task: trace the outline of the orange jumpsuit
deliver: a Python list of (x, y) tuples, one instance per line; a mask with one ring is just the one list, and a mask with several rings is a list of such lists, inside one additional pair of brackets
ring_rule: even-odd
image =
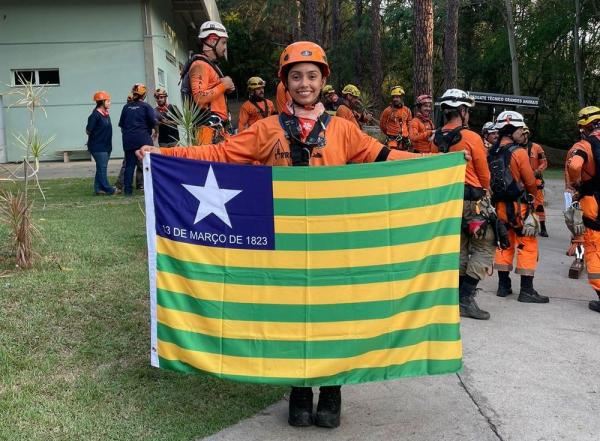
[[(189, 76), (193, 99), (197, 106), (203, 109), (208, 109), (224, 121), (228, 121), (229, 117), (227, 103), (225, 95), (226, 91), (225, 87), (221, 82), (219, 74), (211, 65), (202, 60), (195, 60), (190, 67)], [(215, 134), (215, 129), (208, 126), (201, 126), (198, 131), (197, 140), (200, 145), (211, 143)]]
[(361, 127), (354, 114), (354, 113), (351, 108), (350, 108), (345, 104), (341, 104), (338, 108), (336, 112), (336, 116), (347, 120), (351, 122), (359, 128)]
[[(240, 109), (238, 124), (239, 133), (259, 120), (272, 115), (276, 113), (274, 107), (272, 100), (265, 99), (262, 101), (253, 103), (249, 100), (243, 103)], [(256, 106), (260, 107), (261, 111), (256, 107)], [(266, 113), (266, 117), (262, 115)]]
[(283, 82), (279, 82), (276, 91), (276, 103), (278, 112), (283, 113), (286, 108), (287, 102), (292, 101), (291, 97), (287, 91)]
[[(259, 164), (275, 166), (291, 166), (292, 162), (290, 150), (290, 144), (279, 122), (279, 116), (273, 116), (260, 120), (239, 134), (218, 144), (200, 146), (167, 148), (161, 148), (161, 153), (165, 155), (218, 162), (224, 162), (244, 164)], [(353, 124), (341, 118), (333, 116), (325, 131), (326, 145), (322, 148), (314, 148), (310, 160), (310, 166), (341, 165), (352, 163), (363, 163), (375, 161), (384, 146), (380, 142), (364, 133)], [(387, 160), (407, 159), (421, 156), (413, 153), (393, 150), (388, 155)]]
[[(567, 157), (566, 164), (569, 181), (575, 183), (580, 183), (584, 184), (580, 191), (580, 196), (579, 201), (583, 214), (586, 227), (583, 237), (585, 252), (585, 261), (588, 273), (588, 278), (589, 282), (596, 291), (600, 291), (600, 228), (597, 228), (598, 216), (598, 202), (595, 197), (586, 190), (586, 183), (590, 186), (591, 179), (595, 176), (595, 159), (593, 155), (591, 144), (585, 140), (576, 142), (570, 150)], [(600, 130), (591, 135), (600, 140)], [(595, 188), (596, 191), (600, 190)]]
[[(461, 141), (451, 146), (450, 151), (453, 152), (462, 150), (466, 150), (470, 153), (472, 160), (468, 161), (466, 167), (465, 184), (474, 187), (482, 189), (489, 189), (490, 185), (490, 174), (487, 159), (487, 154), (480, 136), (468, 129), (461, 130)], [(442, 127), (442, 131), (450, 131), (460, 126), (460, 123), (449, 123)], [(439, 153), (438, 147), (432, 143), (432, 153)]]
[[(531, 147), (528, 148), (528, 150), (531, 166), (534, 172), (542, 175), (548, 165), (544, 150), (538, 143), (531, 143)], [(546, 221), (544, 205), (543, 178), (536, 178), (536, 183), (538, 190), (534, 201), (535, 211), (538, 216), (540, 221)]]
[[(576, 193), (575, 187), (574, 183), (569, 176), (568, 165), (569, 161), (567, 160), (574, 154), (576, 150), (583, 148), (580, 141), (574, 144), (567, 153), (564, 168), (565, 188), (565, 192)], [(575, 255), (575, 250), (578, 245), (583, 245), (583, 235), (573, 236), (572, 234), (571, 243), (567, 252), (567, 256), (571, 256)], [(586, 179), (590, 179), (589, 175)]]
[(421, 113), (417, 113), (414, 118), (411, 119), (409, 123), (409, 136), (414, 150), (421, 153), (427, 153), (431, 152), (433, 143), (430, 140), (434, 130), (434, 125), (431, 119), (424, 117)]
[[(472, 159), (467, 162), (465, 178), (465, 194), (463, 204), (463, 224), (467, 224), (478, 216), (478, 202), (484, 195), (484, 189), (489, 190), (490, 184), (490, 173), (487, 160), (487, 152), (479, 135), (468, 129), (463, 129), (461, 133), (461, 140), (449, 148), (451, 152), (467, 150)], [(493, 265), (493, 257), (495, 248), (493, 228), (488, 227), (482, 237), (475, 237), (461, 229), (461, 242), (459, 265), (459, 276), (467, 275), (478, 280), (483, 280)], [(448, 123), (441, 130), (449, 131), (458, 127), (461, 123)], [(438, 147), (432, 143), (432, 153), (438, 153)]]
[(409, 123), (412, 118), (412, 113), (406, 105), (399, 108), (396, 108), (392, 106), (388, 106), (382, 113), (380, 117), (380, 128), (388, 137), (396, 137), (400, 135), (403, 137), (409, 137)]
[[(511, 271), (513, 267), (514, 256), (516, 250), (517, 258), (516, 274), (528, 276), (533, 276), (537, 267), (538, 257), (538, 247), (537, 236), (521, 236), (516, 232), (521, 230), (528, 209), (528, 205), (519, 201), (513, 202), (516, 220), (516, 224), (511, 224), (507, 212), (507, 206), (510, 202), (499, 201), (496, 205), (498, 218), (508, 226), (510, 245), (509, 249), (496, 249), (494, 267), (499, 271)], [(512, 152), (510, 163), (510, 171), (516, 182), (525, 187), (526, 192), (535, 196), (538, 190), (533, 171), (526, 148), (519, 148)], [(511, 144), (507, 142), (501, 142), (501, 145)]]

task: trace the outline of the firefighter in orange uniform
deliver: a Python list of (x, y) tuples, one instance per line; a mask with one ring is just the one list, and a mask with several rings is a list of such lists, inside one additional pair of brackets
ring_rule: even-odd
[[(565, 219), (568, 227), (571, 232), (571, 240), (566, 255), (570, 257), (575, 257), (569, 269), (568, 277), (574, 279), (578, 279), (585, 268), (584, 255), (585, 254), (583, 233), (575, 235), (573, 226), (569, 218), (572, 213), (572, 204), (574, 199), (577, 203), (577, 192), (575, 188), (575, 183), (571, 181), (568, 170), (568, 161), (565, 161), (564, 167), (565, 189), (564, 193), (565, 197)], [(581, 149), (580, 142), (574, 144), (567, 153), (566, 158), (570, 158), (576, 150)], [(579, 127), (582, 141), (587, 137), (586, 132), (584, 128)]]
[[(139, 158), (148, 152), (186, 158), (220, 162), (285, 166), (313, 166), (338, 165), (412, 158), (421, 156), (413, 153), (391, 150), (361, 131), (356, 125), (342, 118), (328, 115), (319, 99), (330, 70), (325, 53), (320, 46), (311, 42), (297, 42), (288, 46), (280, 56), (279, 76), (291, 98), (286, 104), (284, 111), (277, 116), (271, 116), (260, 120), (239, 134), (228, 138), (219, 144), (167, 149), (145, 146), (140, 153)], [(315, 418), (313, 415), (313, 393), (311, 387), (293, 387), (290, 397), (288, 423), (293, 426), (308, 426), (314, 423), (323, 427), (337, 427), (340, 423), (341, 401), (341, 386), (322, 386)]]
[(238, 131), (239, 133), (259, 120), (275, 114), (276, 112), (272, 101), (264, 97), (265, 81), (258, 77), (251, 77), (247, 83), (247, 88), (249, 95), (249, 99), (243, 103), (240, 109), (238, 124)]
[(326, 85), (323, 89), (322, 93), (323, 99), (323, 103), (325, 107), (327, 113), (331, 115), (336, 115), (337, 110), (342, 103), (342, 101), (336, 92), (332, 85)]
[(499, 132), (500, 142), (489, 150), (488, 160), (491, 176), (491, 189), (498, 216), (508, 230), (509, 244), (505, 249), (496, 249), (495, 264), (499, 276), (498, 297), (505, 297), (513, 293), (509, 274), (512, 269), (516, 251), (516, 273), (521, 275), (521, 283), (518, 301), (528, 303), (548, 303), (550, 298), (540, 295), (533, 287), (533, 280), (539, 256), (536, 236), (539, 232), (539, 221), (534, 213), (533, 202), (538, 191), (535, 177), (526, 149), (522, 146), (526, 139), (523, 130), (526, 126), (522, 114), (512, 111), (503, 111), (498, 116), (495, 126)]
[(390, 148), (405, 150), (411, 150), (411, 141), (409, 135), (409, 123), (412, 118), (412, 113), (408, 107), (404, 105), (404, 89), (400, 86), (395, 86), (391, 88), (390, 94), (392, 99), (392, 103), (382, 113), (380, 117), (380, 127), (382, 131), (386, 136), (386, 145)]
[(536, 179), (536, 183), (538, 190), (536, 197), (534, 201), (535, 211), (540, 221), (540, 231), (539, 235), (543, 237), (548, 237), (546, 226), (546, 219), (544, 207), (544, 185), (543, 172), (547, 169), (548, 164), (544, 150), (539, 144), (531, 142), (530, 137), (530, 129), (525, 125), (523, 132), (526, 138), (524, 146), (527, 149), (534, 175)]
[(367, 111), (359, 111), (361, 91), (355, 86), (351, 84), (347, 84), (342, 91), (343, 103), (339, 105), (336, 111), (336, 116), (346, 119), (356, 125), (357, 127), (362, 128), (362, 123), (366, 123), (370, 121), (372, 117)]
[(471, 157), (466, 166), (462, 221), (459, 275), (459, 304), (461, 316), (482, 320), (490, 319), (490, 315), (487, 311), (481, 310), (475, 300), (477, 285), (491, 271), (495, 246), (494, 233), (496, 217), (489, 198), (490, 176), (486, 157), (487, 153), (478, 134), (468, 129), (469, 111), (474, 105), (474, 99), (461, 89), (448, 89), (440, 99), (440, 104), (446, 123), (440, 130), (436, 131), (432, 149), (433, 153), (445, 153), (457, 151), (468, 151)]
[(417, 98), (416, 103), (417, 111), (414, 117), (409, 121), (409, 137), (414, 151), (422, 153), (427, 153), (431, 152), (432, 146), (432, 140), (434, 128), (434, 125), (431, 119), (432, 105), (432, 97), (429, 95), (421, 95)]
[(227, 45), (228, 35), (224, 26), (220, 23), (213, 21), (207, 21), (201, 25), (199, 35), (202, 52), (194, 56), (183, 69), (181, 91), (184, 98), (191, 99), (199, 108), (208, 110), (210, 114), (198, 129), (197, 140), (200, 145), (213, 143), (224, 139), (227, 135), (227, 131), (230, 125), (230, 116), (227, 104), (226, 94), (235, 91), (235, 86), (230, 76), (224, 76), (216, 62), (219, 58), (227, 58)]
[[(600, 218), (599, 213), (600, 191), (600, 107), (590, 106), (580, 110), (578, 116), (578, 123), (584, 139), (580, 140), (570, 149), (566, 162), (569, 179), (576, 191), (575, 202), (565, 216), (569, 227), (575, 236), (583, 233), (585, 252), (585, 261), (588, 273), (588, 281), (600, 298)], [(600, 312), (600, 300), (589, 301), (589, 308), (596, 312)]]

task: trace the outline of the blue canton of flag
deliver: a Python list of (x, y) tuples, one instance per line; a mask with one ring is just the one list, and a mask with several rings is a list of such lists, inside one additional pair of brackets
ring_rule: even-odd
[(153, 192), (156, 221), (156, 235), (186, 243), (229, 248), (262, 249), (275, 249), (272, 178), (271, 167), (247, 166), (205, 162), (176, 158), (169, 158), (154, 155), (152, 159), (152, 176), (154, 183)]

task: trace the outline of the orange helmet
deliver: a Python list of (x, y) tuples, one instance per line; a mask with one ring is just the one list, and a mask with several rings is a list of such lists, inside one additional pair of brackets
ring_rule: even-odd
[(325, 52), (318, 44), (307, 41), (300, 41), (288, 45), (280, 55), (278, 77), (285, 82), (284, 73), (284, 67), (297, 63), (306, 62), (318, 64), (322, 69), (323, 76), (327, 78), (330, 74), (330, 70)]
[(105, 91), (98, 91), (94, 94), (93, 98), (93, 101), (97, 102), (100, 101), (110, 100), (110, 95)]
[(139, 96), (143, 97), (145, 96), (147, 91), (147, 87), (144, 84), (140, 83), (136, 83), (132, 88), (131, 92), (135, 95), (139, 95)]

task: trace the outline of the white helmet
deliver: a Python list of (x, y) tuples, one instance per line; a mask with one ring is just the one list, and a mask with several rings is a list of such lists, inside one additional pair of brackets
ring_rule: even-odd
[(450, 107), (456, 108), (461, 106), (465, 106), (470, 108), (474, 107), (475, 103), (474, 98), (464, 91), (459, 89), (447, 89), (439, 100), (440, 105)]
[(494, 122), (487, 122), (483, 125), (482, 130), (482, 134), (484, 135), (490, 133), (497, 132), (498, 130), (495, 126)]
[(226, 29), (221, 23), (214, 21), (206, 21), (200, 26), (200, 30), (198, 38), (202, 40), (208, 37), (209, 35), (214, 34), (219, 37), (228, 38), (228, 34)]
[(499, 114), (496, 120), (495, 128), (499, 130), (503, 128), (508, 125), (518, 128), (526, 127), (523, 115), (517, 111), (504, 111)]

